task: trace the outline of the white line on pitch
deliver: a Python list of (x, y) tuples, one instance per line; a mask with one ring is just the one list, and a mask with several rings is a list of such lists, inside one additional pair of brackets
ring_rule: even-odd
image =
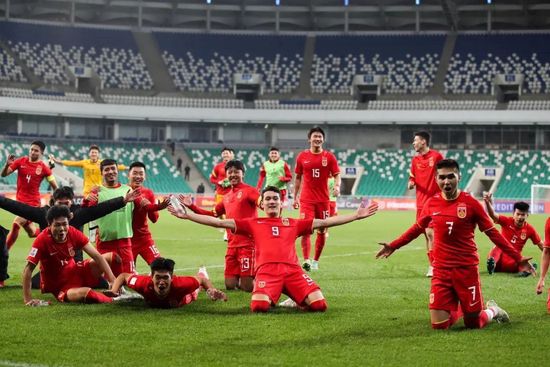
[(48, 367), (47, 365), (39, 364), (26, 363), (22, 362), (17, 362), (5, 360), (0, 360), (0, 366), (13, 367)]

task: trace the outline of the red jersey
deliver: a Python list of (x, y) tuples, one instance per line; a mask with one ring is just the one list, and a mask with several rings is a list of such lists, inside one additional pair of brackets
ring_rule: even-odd
[(524, 224), (522, 227), (517, 227), (514, 222), (514, 218), (500, 215), (497, 222), (501, 227), (501, 232), (505, 239), (506, 238), (518, 252), (521, 252), (528, 239), (530, 239), (534, 244), (538, 244), (542, 241), (540, 237), (533, 226), (526, 222)]
[(186, 304), (190, 303), (186, 296), (191, 294), (198, 289), (200, 285), (197, 279), (193, 277), (179, 276), (173, 276), (172, 278), (170, 290), (167, 296), (160, 299), (154, 290), (153, 281), (151, 276), (133, 275), (127, 280), (127, 286), (142, 295), (146, 303), (152, 307), (163, 308), (175, 308), (183, 306)]
[(430, 149), (426, 154), (421, 155), (417, 155), (412, 159), (409, 180), (412, 180), (416, 186), (416, 203), (417, 209), (422, 209), (426, 201), (440, 191), (435, 178), (436, 172), (436, 163), (444, 158), (438, 151)]
[(301, 175), (302, 179), (300, 198), (300, 202), (329, 202), (328, 181), (329, 177), (340, 173), (336, 157), (331, 152), (324, 150), (320, 153), (313, 153), (308, 149), (299, 154), (296, 160), (295, 174)]
[(550, 217), (548, 218), (547, 218), (545, 226), (545, 241), (544, 246), (546, 247), (550, 247)]
[(34, 241), (32, 247), (26, 261), (36, 265), (40, 262), (41, 287), (42, 293), (53, 293), (62, 289), (63, 281), (69, 277), (65, 275), (65, 271), (70, 271), (72, 267), (75, 263), (74, 259), (75, 249), (80, 249), (88, 244), (89, 240), (84, 234), (70, 225), (65, 243), (59, 243), (55, 242), (49, 228), (42, 231)]
[(272, 263), (283, 263), (293, 265), (298, 265), (298, 259), (296, 251), (295, 242), (298, 237), (312, 233), (313, 218), (305, 219), (279, 218), (257, 218), (235, 219), (236, 226), (235, 233), (242, 235), (248, 235), (253, 238), (255, 245), (255, 266), (258, 270), (263, 264)]
[(21, 157), (13, 162), (10, 167), (13, 171), (17, 170), (17, 186), (16, 197), (17, 201), (36, 207), (40, 205), (40, 185), (43, 179), (52, 175), (52, 171), (43, 161), (31, 162), (28, 157)]
[[(224, 195), (223, 201), (216, 205), (214, 212), (217, 217), (225, 214), (228, 219), (232, 219), (257, 218), (257, 203), (259, 196), (258, 190), (252, 186), (242, 183), (231, 188), (231, 191)], [(254, 246), (254, 241), (249, 236), (238, 235), (228, 232), (228, 247), (235, 247)]]
[[(134, 202), (134, 208), (132, 218), (133, 239), (148, 239), (152, 238), (148, 225), (148, 217), (155, 224), (159, 218), (158, 207), (153, 191), (145, 187), (140, 187), (141, 195)], [(145, 205), (141, 205), (142, 199), (146, 199), (151, 204)]]
[(225, 188), (219, 185), (218, 182), (225, 179), (226, 177), (226, 173), (225, 168), (226, 162), (222, 161), (214, 166), (210, 176), (210, 182), (216, 186), (216, 194), (220, 195), (224, 195), (230, 191), (231, 191), (231, 186)]

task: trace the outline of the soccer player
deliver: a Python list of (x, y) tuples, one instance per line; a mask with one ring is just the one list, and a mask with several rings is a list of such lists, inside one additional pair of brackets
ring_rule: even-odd
[[(541, 257), (541, 269), (539, 281), (537, 284), (536, 290), (537, 294), (541, 294), (544, 290), (545, 282), (544, 282), (550, 263), (550, 217), (546, 219), (545, 230), (545, 237), (544, 248)], [(550, 288), (547, 300), (547, 309), (548, 313), (550, 313)]]
[[(110, 283), (115, 282), (115, 277), (109, 266), (108, 261), (112, 260), (112, 254), (100, 255), (94, 247), (89, 243), (88, 238), (79, 231), (69, 225), (70, 212), (67, 206), (54, 206), (48, 210), (47, 217), (49, 227), (40, 234), (33, 242), (22, 277), (23, 297), (26, 306), (39, 306), (49, 304), (39, 299), (32, 299), (31, 280), (33, 270), (40, 262), (41, 284), (41, 293), (52, 293), (59, 302), (107, 303), (112, 302), (111, 298), (95, 291), (91, 288), (99, 284), (100, 278), (104, 275)], [(82, 262), (74, 262), (74, 251), (79, 248), (83, 249), (92, 259)]]
[(133, 260), (135, 264), (138, 255), (142, 257), (149, 265), (153, 260), (160, 256), (160, 253), (154, 242), (148, 226), (148, 219), (155, 223), (158, 221), (159, 215), (158, 211), (165, 209), (169, 203), (168, 197), (157, 204), (153, 191), (143, 186), (143, 184), (146, 179), (146, 167), (144, 163), (140, 162), (133, 162), (129, 167), (129, 171), (128, 175), (129, 185), (133, 190), (139, 189), (141, 193), (141, 198), (139, 203), (135, 203), (133, 214), (132, 226), (133, 230), (132, 245)]
[[(211, 173), (210, 178), (210, 182), (215, 185), (215, 204), (221, 203), (225, 194), (231, 191), (231, 184), (229, 180), (226, 176), (226, 171), (225, 166), (227, 162), (234, 159), (235, 154), (233, 149), (227, 147), (223, 147), (221, 153), (222, 161), (215, 165)], [(226, 231), (223, 231), (223, 240), (228, 242), (228, 235)]]
[[(16, 159), (14, 155), (9, 154), (6, 162), (0, 174), (3, 178), (17, 171), (17, 182), (16, 197), (17, 201), (36, 207), (40, 206), (40, 195), (39, 191), (41, 182), (45, 178), (53, 190), (57, 189), (57, 184), (49, 166), (42, 161), (42, 157), (45, 149), (45, 144), (41, 141), (33, 141), (30, 146), (29, 156)], [(17, 216), (14, 220), (11, 230), (6, 240), (6, 245), (9, 250), (17, 240), (20, 228), (23, 227), (29, 237), (36, 237), (40, 231), (31, 224), (33, 223), (21, 217)]]
[[(267, 186), (262, 192), (260, 205), (265, 212), (267, 218), (220, 219), (188, 212), (177, 211), (170, 206), (168, 210), (174, 215), (182, 219), (187, 219), (202, 224), (220, 228), (226, 228), (237, 234), (251, 236), (255, 243), (255, 259), (256, 275), (253, 293), (250, 306), (253, 312), (267, 312), (271, 306), (276, 304), (281, 294), (285, 293), (302, 309), (315, 312), (324, 312), (327, 308), (327, 303), (319, 287), (303, 270), (300, 266), (295, 247), (295, 241), (297, 237), (307, 234), (318, 228), (325, 228), (344, 224), (374, 215), (379, 205), (374, 202), (367, 207), (362, 206), (353, 214), (323, 219), (309, 218), (305, 219), (281, 218), (282, 203), (279, 188)], [(184, 202), (184, 197), (180, 195), (180, 202)]]
[(417, 222), (398, 238), (389, 244), (381, 243), (382, 247), (375, 257), (382, 258), (389, 257), (394, 251), (409, 243), (423, 233), (426, 227), (432, 222), (434, 231), (433, 263), (434, 269), (431, 285), (429, 309), (430, 307), (432, 329), (447, 329), (460, 317), (464, 316), (464, 323), (467, 328), (483, 328), (494, 319), (499, 322), (509, 322), (508, 314), (493, 301), (489, 301), (485, 310), (484, 307), (478, 270), (479, 258), (474, 240), (475, 225), (519, 265), (521, 270), (527, 269), (534, 274), (534, 270), (528, 262), (529, 258), (524, 257), (498, 232), (478, 201), (469, 194), (458, 190), (460, 175), (458, 162), (451, 159), (445, 159), (436, 163), (436, 179), (441, 192), (428, 200), (425, 204)]
[(275, 147), (271, 147), (269, 151), (269, 160), (263, 163), (260, 169), (260, 173), (256, 187), (257, 187), (258, 191), (261, 191), (264, 181), (266, 182), (266, 186), (274, 186), (280, 189), (283, 203), (286, 199), (287, 189), (287, 183), (291, 181), (292, 175), (289, 165), (281, 159), (279, 149)]
[[(259, 197), (258, 191), (253, 187), (244, 183), (243, 180), (245, 170), (244, 165), (241, 161), (236, 160), (232, 160), (226, 163), (226, 174), (231, 186), (231, 191), (225, 194), (222, 201), (216, 205), (212, 211), (204, 210), (192, 204), (191, 196), (185, 196), (185, 205), (195, 212), (200, 214), (218, 217), (224, 216), (234, 219), (253, 218), (257, 217), (257, 205)], [(224, 273), (226, 289), (231, 290), (238, 288), (250, 293), (253, 289), (254, 265), (253, 267), (254, 253), (254, 242), (249, 236), (229, 233), (228, 246), (225, 258), (225, 269)]]
[[(417, 210), (416, 215), (418, 221), (424, 205), (427, 200), (439, 192), (435, 177), (435, 167), (437, 162), (443, 159), (443, 156), (437, 151), (430, 148), (431, 135), (425, 131), (414, 132), (413, 147), (417, 154), (412, 160), (409, 176), (408, 187), (409, 190), (416, 189), (416, 206)], [(432, 252), (433, 242), (433, 229), (429, 225), (425, 231), (427, 254), (429, 261), (429, 268), (426, 276), (430, 278), (433, 274), (433, 268), (432, 264), (433, 260)]]
[(122, 286), (125, 285), (129, 288), (134, 290), (143, 296), (145, 301), (149, 306), (159, 308), (175, 308), (184, 306), (196, 300), (200, 289), (204, 289), (210, 299), (214, 301), (220, 300), (227, 301), (227, 296), (221, 291), (213, 287), (205, 268), (201, 267), (195, 277), (189, 276), (178, 276), (173, 274), (175, 264), (173, 260), (158, 257), (150, 263), (151, 275), (141, 275), (124, 273), (119, 275), (116, 280), (108, 295), (116, 296)]
[[(132, 224), (133, 211), (135, 202), (142, 202), (139, 196), (134, 202), (128, 204), (123, 208), (100, 218), (97, 220), (99, 236), (96, 240), (98, 252), (103, 254), (113, 252), (119, 255), (121, 259), (121, 264), (113, 264), (113, 273), (117, 276), (121, 273), (132, 273), (136, 270), (133, 258), (131, 239), (133, 235)], [(103, 178), (103, 185), (92, 190), (89, 196), (84, 202), (84, 206), (92, 206), (116, 197), (125, 196), (131, 190), (130, 186), (120, 184), (118, 177), (118, 165), (116, 161), (112, 159), (104, 159), (100, 164), (101, 171)]]
[[(505, 239), (509, 242), (521, 253), (528, 239), (529, 239), (542, 250), (544, 244), (534, 227), (527, 223), (527, 219), (529, 215), (529, 204), (522, 202), (515, 202), (513, 208), (513, 213), (511, 217), (496, 214), (493, 207), (492, 194), (488, 193), (483, 196), (488, 215), (495, 224), (501, 225), (501, 233)], [(516, 262), (511, 258), (502, 252), (500, 248), (494, 246), (489, 253), (487, 260), (487, 270), (490, 275), (495, 272), (518, 273), (519, 270)], [(522, 272), (518, 275), (525, 276), (530, 275), (530, 272)]]
[[(341, 183), (340, 172), (336, 157), (330, 152), (323, 149), (323, 145), (325, 138), (325, 132), (319, 127), (313, 127), (308, 133), (309, 149), (301, 152), (296, 159), (294, 193), (294, 209), (300, 209), (300, 218), (308, 218), (325, 219), (329, 217), (329, 203), (328, 180), (331, 175), (335, 180), (333, 191), (333, 196), (339, 196)], [(303, 266), (306, 271), (319, 269), (318, 262), (325, 244), (325, 228), (318, 228), (315, 246), (315, 252), (313, 261), (310, 260), (311, 243), (310, 234), (302, 236), (301, 243), (304, 261)]]

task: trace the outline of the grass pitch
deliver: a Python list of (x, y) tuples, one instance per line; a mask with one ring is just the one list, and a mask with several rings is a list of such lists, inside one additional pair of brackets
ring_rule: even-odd
[[(394, 239), (413, 222), (414, 212), (381, 212), (367, 220), (332, 229), (320, 263), (320, 271), (311, 274), (321, 287), (330, 307), (325, 314), (313, 314), (284, 309), (275, 309), (268, 314), (256, 315), (249, 312), (250, 295), (242, 292), (228, 292), (228, 303), (210, 302), (202, 293), (196, 303), (174, 310), (150, 310), (139, 302), (111, 305), (81, 305), (57, 303), (51, 295), (41, 295), (34, 289), (33, 296), (53, 301), (51, 307), (33, 308), (23, 306), (20, 282), (21, 274), (31, 241), (23, 235), (12, 249), (10, 261), (10, 278), (0, 293), (0, 366), (236, 366), (259, 365), (302, 366), (351, 366), (382, 365), (409, 366), (474, 365), (511, 366), (525, 361), (530, 365), (546, 365), (548, 353), (547, 331), (550, 324), (550, 316), (546, 312), (546, 295), (535, 296), (536, 278), (522, 278), (501, 274), (488, 276), (482, 262), (481, 272), (484, 300), (494, 299), (509, 312), (512, 322), (508, 324), (492, 324), (482, 330), (465, 330), (461, 321), (449, 331), (434, 331), (430, 328), (428, 307), (429, 280), (424, 275), (427, 268), (424, 239), (420, 238), (397, 252), (388, 260), (374, 260), (378, 242)], [(223, 288), (223, 259), (226, 246), (219, 231), (173, 218), (165, 212), (158, 223), (151, 227), (161, 254), (175, 260), (178, 274), (193, 275), (200, 264), (205, 264), (215, 285)], [(477, 237), (482, 259), (491, 247), (487, 238), (478, 232)], [(542, 235), (545, 216), (531, 216), (529, 220)], [(540, 262), (540, 251), (529, 243), (523, 252)], [(0, 224), (11, 226), (12, 214), (1, 211)], [(148, 269), (142, 260), (138, 260), (138, 270), (144, 274)]]

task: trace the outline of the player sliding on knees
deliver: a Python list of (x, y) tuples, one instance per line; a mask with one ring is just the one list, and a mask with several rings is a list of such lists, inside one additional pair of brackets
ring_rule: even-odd
[[(171, 206), (167, 209), (175, 216), (182, 219), (187, 219), (197, 223), (214, 227), (230, 229), (233, 233), (249, 236), (254, 239), (256, 274), (250, 307), (253, 312), (267, 312), (271, 306), (275, 305), (282, 293), (287, 294), (301, 309), (317, 312), (324, 312), (327, 308), (327, 303), (318, 285), (304, 272), (299, 263), (295, 247), (296, 238), (305, 234), (311, 234), (314, 229), (336, 226), (366, 218), (375, 214), (379, 206), (375, 201), (366, 206), (362, 204), (354, 214), (321, 219), (297, 219), (281, 217), (282, 202), (279, 189), (270, 185), (262, 190), (260, 205), (268, 217), (260, 218), (236, 218), (223, 220), (209, 216), (192, 213), (176, 209)], [(184, 197), (180, 196), (180, 202), (183, 203)]]
[(384, 247), (377, 253), (376, 258), (386, 258), (399, 248), (406, 245), (423, 233), (431, 221), (434, 231), (433, 263), (434, 271), (431, 280), (430, 305), (431, 324), (433, 329), (447, 329), (463, 316), (465, 327), (470, 328), (483, 328), (493, 320), (500, 322), (509, 322), (508, 314), (493, 301), (488, 301), (486, 310), (484, 306), (478, 270), (479, 258), (474, 240), (474, 234), (476, 225), (500, 248), (518, 264), (520, 269), (534, 273), (534, 269), (529, 262), (530, 258), (524, 257), (498, 232), (478, 201), (469, 194), (458, 190), (460, 175), (458, 162), (451, 159), (443, 159), (436, 164), (436, 179), (441, 192), (427, 201), (416, 223), (398, 238), (389, 244), (379, 243)]

